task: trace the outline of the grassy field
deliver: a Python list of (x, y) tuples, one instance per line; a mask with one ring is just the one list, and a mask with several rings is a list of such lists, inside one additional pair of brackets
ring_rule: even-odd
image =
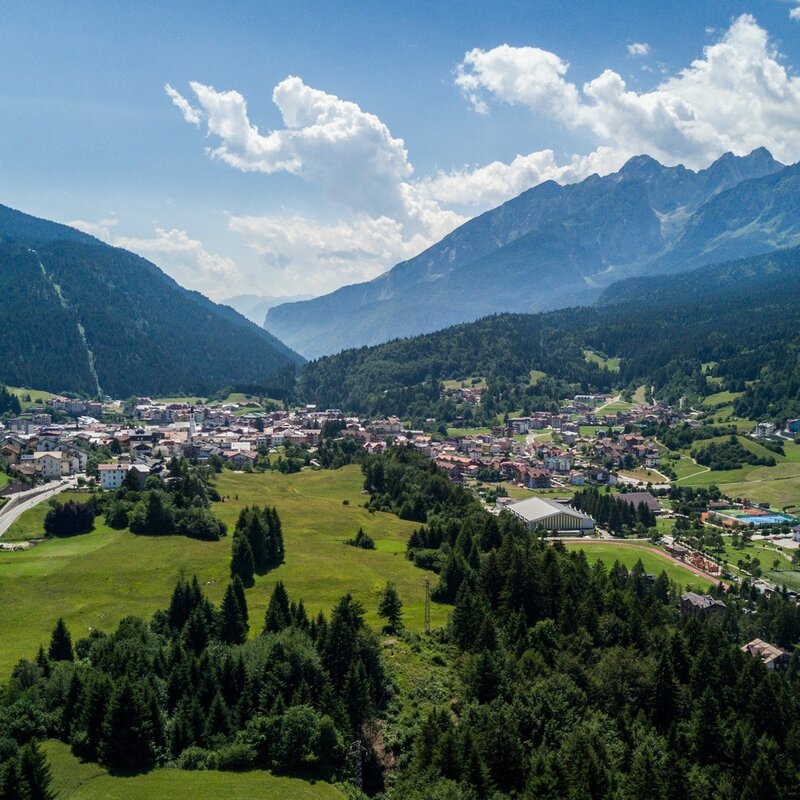
[[(2, 537), (2, 541), (24, 541), (44, 537), (44, 519), (50, 508), (49, 500), (37, 505), (22, 514)], [(72, 500), (83, 502), (92, 496), (87, 492), (78, 492), (68, 491), (57, 495), (52, 499), (59, 503), (63, 503)]]
[[(8, 390), (19, 398), (23, 410), (33, 407), (43, 405), (45, 400), (49, 399), (55, 396), (52, 392), (9, 386)], [(23, 399), (27, 397), (31, 400)]]
[(731, 403), (743, 394), (743, 392), (722, 391), (706, 396), (703, 401), (704, 406), (709, 407), (724, 406)]
[(491, 429), (487, 427), (479, 427), (477, 428), (447, 428), (447, 434), (451, 437), (468, 436), (487, 435), (491, 433)]
[(188, 404), (192, 405), (205, 403), (205, 398), (194, 396), (174, 396), (170, 397), (164, 397), (154, 398), (154, 402), (165, 404)]
[(299, 800), (335, 800), (344, 798), (344, 794), (332, 785), (322, 782), (309, 782), (294, 778), (279, 777), (260, 770), (239, 773), (211, 771), (186, 771), (174, 769), (157, 769), (145, 774), (129, 777), (112, 776), (96, 764), (82, 763), (71, 754), (68, 747), (60, 742), (48, 741), (44, 747), (53, 770), (55, 791), (59, 800), (155, 800), (162, 797), (171, 800)]
[(800, 571), (796, 570), (792, 571), (781, 570), (779, 571), (769, 571), (764, 573), (765, 578), (779, 586), (785, 585), (788, 589), (796, 592), (800, 592)]
[(646, 401), (645, 395), (647, 389), (646, 385), (641, 385), (643, 386), (638, 387), (634, 393), (632, 399), (633, 403), (637, 405), (645, 405)]
[(461, 379), (452, 379), (441, 381), (445, 389), (470, 388), (477, 388), (484, 389), (487, 385), (485, 378), (481, 376), (472, 376)]
[(531, 370), (529, 377), (529, 385), (534, 385), (547, 376), (547, 373), (540, 370)]
[(629, 543), (588, 540), (584, 542), (570, 542), (565, 545), (570, 549), (584, 549), (589, 562), (601, 560), (609, 569), (616, 560), (630, 569), (640, 559), (646, 571), (658, 575), (662, 570), (682, 588), (688, 585), (696, 587), (706, 587), (715, 582), (710, 579), (704, 578), (677, 564), (653, 549), (652, 546)]
[(626, 402), (622, 400), (613, 400), (598, 407), (595, 411), (596, 414), (601, 415), (605, 414), (610, 415), (620, 412), (630, 411), (634, 407), (633, 403)]
[[(706, 471), (692, 475), (702, 469), (687, 459), (689, 465), (679, 462), (681, 469), (676, 468), (682, 486), (702, 486), (717, 485), (724, 494), (733, 497), (746, 497), (752, 502), (768, 502), (775, 508), (794, 507), (800, 506), (800, 446), (790, 441), (784, 444), (785, 456), (773, 453), (749, 438), (740, 436), (738, 440), (747, 449), (760, 456), (774, 456), (777, 463), (772, 467), (745, 465), (741, 469), (722, 471)], [(719, 437), (710, 441), (725, 441), (728, 437)]]
[(654, 470), (641, 467), (629, 470), (620, 470), (619, 475), (630, 478), (634, 480), (641, 481), (645, 483), (650, 482), (655, 484), (667, 482), (665, 476)]
[[(21, 657), (32, 657), (40, 644), (46, 644), (57, 618), (63, 615), (75, 639), (85, 636), (93, 626), (110, 631), (122, 617), (131, 614), (149, 617), (155, 610), (166, 607), (178, 576), (196, 574), (213, 603), (220, 603), (229, 578), (230, 538), (210, 543), (181, 537), (143, 537), (99, 525), (92, 533), (65, 539), (48, 540), (24, 552), (0, 552), (0, 642), (0, 675), (6, 675)], [(215, 505), (214, 510), (232, 529), (242, 506), (254, 503), (276, 505), (282, 518), (287, 553), (285, 564), (257, 580), (247, 594), (253, 634), (258, 630), (276, 579), (284, 580), (292, 599), (303, 599), (310, 613), (328, 612), (339, 598), (348, 591), (364, 604), (369, 624), (378, 627), (377, 596), (387, 580), (393, 580), (403, 601), (405, 622), (413, 630), (422, 630), (425, 572), (413, 566), (403, 555), (407, 538), (416, 525), (388, 514), (372, 514), (360, 507), (363, 502), (360, 467), (352, 466), (336, 471), (305, 471), (289, 476), (274, 473), (246, 475), (226, 472), (218, 477), (218, 488), (232, 499)], [(359, 550), (342, 544), (361, 527), (376, 541), (376, 551)], [(17, 537), (40, 526), (43, 509), (35, 508), (21, 515)], [(444, 623), (450, 607), (433, 603), (431, 616), (434, 627)], [(437, 576), (427, 573), (434, 584)]]
[(9, 476), (5, 473), (4, 472), (0, 472), (0, 490), (8, 484), (10, 480)]
[(619, 372), (620, 358), (608, 358), (590, 350), (584, 350), (585, 361), (592, 363), (595, 363), (602, 368), (603, 367), (611, 371)]

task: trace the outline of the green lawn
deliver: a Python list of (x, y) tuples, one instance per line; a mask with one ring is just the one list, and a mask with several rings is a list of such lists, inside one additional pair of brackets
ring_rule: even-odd
[(0, 472), (0, 490), (8, 484), (10, 480), (9, 476), (5, 473), (4, 472)]
[(96, 764), (82, 763), (71, 754), (68, 747), (60, 742), (48, 741), (43, 745), (53, 770), (55, 792), (59, 800), (337, 800), (346, 796), (334, 786), (323, 782), (309, 782), (294, 778), (280, 777), (258, 770), (240, 773), (212, 771), (187, 771), (163, 768), (132, 777), (114, 777)]
[(663, 474), (654, 470), (641, 467), (629, 470), (620, 470), (619, 473), (622, 476), (631, 478), (645, 483), (650, 482), (655, 484), (668, 482)]
[[(100, 525), (92, 533), (66, 539), (48, 540), (24, 552), (0, 552), (0, 642), (0, 675), (6, 675), (21, 657), (32, 657), (40, 644), (46, 644), (57, 618), (63, 615), (75, 639), (85, 636), (93, 626), (110, 631), (122, 617), (131, 614), (149, 617), (155, 610), (166, 607), (178, 575), (196, 575), (213, 602), (220, 603), (229, 579), (230, 537), (218, 542), (203, 542), (183, 537), (142, 537)], [(293, 600), (302, 598), (310, 612), (329, 611), (338, 599), (348, 591), (364, 604), (369, 624), (378, 627), (376, 608), (379, 593), (387, 580), (393, 580), (403, 601), (406, 625), (417, 632), (423, 628), (424, 571), (414, 567), (403, 555), (405, 543), (415, 524), (388, 514), (371, 514), (359, 506), (367, 499), (361, 493), (362, 478), (359, 466), (349, 466), (337, 471), (303, 471), (290, 476), (273, 473), (248, 475), (225, 472), (218, 477), (218, 489), (231, 500), (215, 505), (214, 510), (232, 529), (241, 508), (248, 503), (276, 505), (282, 518), (286, 546), (286, 563), (258, 580), (247, 593), (253, 634), (258, 632), (275, 580), (283, 579)], [(376, 541), (377, 551), (365, 551), (342, 544), (361, 527)], [(17, 523), (27, 530), (36, 529), (42, 508), (27, 511)], [(450, 607), (432, 604), (432, 625), (443, 625)], [(426, 573), (435, 585), (437, 576)]]
[(646, 571), (658, 575), (662, 570), (681, 587), (688, 585), (699, 587), (705, 587), (715, 582), (710, 579), (704, 578), (677, 564), (658, 552), (650, 546), (633, 543), (598, 541), (587, 540), (583, 542), (570, 542), (565, 545), (570, 549), (583, 549), (591, 563), (601, 559), (608, 569), (617, 561), (630, 569), (640, 559)]
[(621, 412), (630, 411), (635, 405), (621, 400), (616, 400), (600, 406), (597, 408), (595, 413), (599, 415), (612, 415)]

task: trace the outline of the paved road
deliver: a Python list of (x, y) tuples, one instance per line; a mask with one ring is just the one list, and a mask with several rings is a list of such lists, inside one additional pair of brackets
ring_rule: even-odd
[(45, 501), (68, 488), (74, 488), (77, 484), (77, 479), (73, 477), (62, 481), (42, 492), (42, 486), (21, 494), (28, 498), (10, 508), (6, 505), (0, 510), (0, 537), (2, 537), (21, 514), (40, 503)]

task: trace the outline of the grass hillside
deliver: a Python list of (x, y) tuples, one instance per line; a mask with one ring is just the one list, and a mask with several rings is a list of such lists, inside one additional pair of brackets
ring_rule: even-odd
[[(25, 552), (0, 552), (0, 642), (0, 674), (7, 674), (21, 657), (32, 657), (40, 644), (46, 644), (57, 618), (63, 615), (75, 639), (86, 635), (93, 626), (110, 631), (123, 616), (134, 614), (146, 617), (166, 605), (178, 576), (196, 574), (213, 603), (220, 603), (229, 579), (231, 536), (219, 542), (206, 542), (180, 537), (144, 537), (98, 525), (92, 533), (65, 539), (48, 540)], [(245, 504), (276, 505), (282, 519), (286, 548), (286, 563), (256, 580), (256, 585), (247, 591), (252, 633), (258, 633), (275, 580), (283, 579), (293, 599), (303, 598), (310, 613), (328, 612), (341, 595), (350, 592), (366, 606), (368, 624), (379, 626), (376, 611), (378, 593), (388, 579), (394, 581), (404, 602), (405, 623), (413, 630), (422, 630), (425, 574), (404, 558), (405, 543), (415, 524), (384, 513), (370, 513), (360, 507), (366, 498), (361, 494), (362, 476), (357, 465), (334, 471), (305, 471), (292, 475), (222, 473), (217, 488), (230, 500), (214, 505), (214, 512), (232, 528), (241, 509)], [(26, 511), (8, 533), (16, 539), (40, 535), (46, 505)], [(376, 541), (376, 551), (361, 550), (342, 544), (361, 527)], [(433, 603), (432, 625), (442, 625), (446, 619), (449, 607)]]
[(54, 786), (58, 800), (155, 800), (160, 797), (175, 800), (334, 800), (345, 797), (338, 789), (324, 782), (308, 782), (294, 778), (279, 777), (260, 770), (239, 773), (211, 771), (198, 771), (192, 772), (174, 769), (157, 769), (145, 774), (128, 777), (113, 776), (97, 764), (81, 762), (71, 754), (68, 747), (60, 742), (50, 741), (45, 744), (45, 750), (53, 770)]

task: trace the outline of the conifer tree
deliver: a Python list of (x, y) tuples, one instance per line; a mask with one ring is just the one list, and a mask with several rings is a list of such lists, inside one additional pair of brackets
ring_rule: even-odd
[(240, 577), (237, 575), (233, 577), (232, 586), (238, 602), (240, 610), (242, 614), (245, 625), (249, 627), (249, 615), (244, 586)]
[(220, 639), (227, 644), (234, 645), (243, 644), (247, 637), (247, 622), (240, 606), (236, 591), (231, 583), (228, 587), (224, 596), (221, 608)]
[(378, 607), (378, 615), (387, 621), (383, 630), (387, 633), (396, 633), (403, 627), (402, 618), (402, 602), (397, 592), (395, 584), (390, 581), (386, 585), (380, 596)]
[(154, 758), (152, 736), (152, 725), (147, 709), (143, 708), (139, 695), (127, 677), (123, 677), (116, 687), (111, 697), (104, 721), (100, 752), (102, 763), (111, 768), (129, 771), (146, 769), (152, 766)]
[(56, 661), (73, 661), (74, 657), (71, 638), (70, 634), (64, 622), (63, 618), (60, 617), (52, 634), (48, 654), (50, 659)]
[(230, 572), (232, 578), (238, 576), (244, 586), (252, 586), (254, 583), (254, 574), (255, 568), (252, 550), (246, 535), (240, 531), (235, 531), (233, 536)]
[(288, 594), (282, 581), (278, 581), (275, 586), (265, 616), (263, 631), (264, 634), (281, 631), (292, 623)]

